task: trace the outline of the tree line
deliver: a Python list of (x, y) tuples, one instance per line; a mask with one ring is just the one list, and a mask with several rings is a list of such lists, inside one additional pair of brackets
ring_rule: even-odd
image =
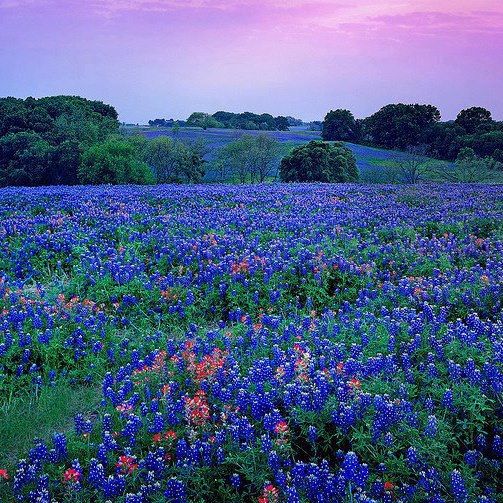
[(298, 125), (303, 122), (291, 117), (279, 116), (275, 117), (267, 113), (261, 114), (257, 114), (249, 112), (237, 113), (219, 111), (211, 115), (203, 112), (193, 112), (185, 122), (188, 127), (200, 127), (204, 129), (213, 128), (248, 130), (281, 131), (287, 131), (290, 126)]
[(503, 123), (493, 120), (491, 112), (483, 107), (473, 107), (460, 111), (454, 121), (441, 122), (441, 113), (434, 105), (400, 103), (387, 105), (372, 115), (364, 119), (355, 119), (351, 111), (343, 109), (332, 110), (327, 114), (323, 123), (322, 136), (325, 141), (344, 141), (358, 143), (381, 148), (410, 151), (438, 159), (454, 161), (463, 149), (471, 149), (476, 156), (482, 159), (489, 157), (503, 164)]
[[(186, 141), (160, 136), (151, 140), (137, 134), (121, 135), (116, 108), (99, 101), (88, 100), (77, 96), (55, 96), (41, 99), (0, 98), (0, 186), (23, 186), (89, 184), (115, 184), (198, 183), (202, 181), (208, 166), (207, 157), (208, 151), (204, 140)], [(333, 182), (354, 181), (358, 176), (354, 155), (342, 144), (332, 145), (316, 142), (292, 150), (265, 133), (255, 135), (244, 134), (217, 151), (209, 167), (215, 172), (217, 180), (241, 183), (260, 183), (279, 178), (284, 181), (329, 181)], [(281, 128), (296, 119), (290, 118), (280, 121), (267, 114), (229, 114), (222, 112), (217, 115), (228, 126), (247, 125), (239, 121), (255, 117), (265, 129)]]

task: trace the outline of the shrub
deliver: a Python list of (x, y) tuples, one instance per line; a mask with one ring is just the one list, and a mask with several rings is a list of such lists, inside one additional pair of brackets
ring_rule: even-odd
[(333, 183), (350, 182), (358, 180), (358, 172), (356, 164), (356, 160), (351, 150), (346, 147), (341, 143), (326, 143), (319, 141), (311, 141), (310, 143), (296, 148), (287, 156), (281, 161), (280, 174), (281, 180), (285, 182), (324, 182)]
[(155, 182), (154, 176), (148, 165), (139, 159), (137, 151), (134, 146), (127, 140), (113, 137), (100, 144), (96, 144), (92, 146), (83, 154), (81, 164), (79, 168), (78, 176), (81, 183), (94, 184), (150, 184)]

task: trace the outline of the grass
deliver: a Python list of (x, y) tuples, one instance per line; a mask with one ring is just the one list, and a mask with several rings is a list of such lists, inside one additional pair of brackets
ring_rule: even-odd
[(64, 432), (73, 429), (73, 418), (76, 414), (92, 412), (99, 403), (100, 395), (100, 389), (88, 387), (73, 388), (66, 384), (59, 384), (53, 387), (43, 387), (38, 396), (33, 395), (12, 398), (0, 408), (0, 468), (13, 468), (20, 457), (25, 456), (35, 439), (49, 440), (55, 432)]

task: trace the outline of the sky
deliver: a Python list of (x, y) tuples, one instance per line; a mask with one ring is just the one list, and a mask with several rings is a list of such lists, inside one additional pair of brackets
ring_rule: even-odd
[(496, 119), (503, 120), (503, 0), (64, 0), (0, 0), (0, 96), (33, 97), (71, 93), (115, 105), (123, 122), (142, 123), (154, 118), (185, 118), (193, 111), (213, 112), (220, 110), (290, 115), (307, 120), (321, 120), (329, 109), (348, 108), (358, 117), (368, 116), (389, 102), (432, 103), (440, 109), (444, 120), (453, 119), (461, 109), (475, 105), (489, 108)]

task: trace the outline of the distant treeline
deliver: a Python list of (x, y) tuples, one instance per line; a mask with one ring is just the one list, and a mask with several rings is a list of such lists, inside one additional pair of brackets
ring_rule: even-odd
[(257, 114), (249, 112), (237, 113), (218, 111), (212, 115), (202, 112), (193, 112), (185, 122), (185, 125), (191, 127), (200, 127), (204, 129), (213, 128), (217, 128), (247, 130), (282, 131), (287, 131), (290, 126), (298, 126), (303, 125), (303, 121), (292, 117), (282, 116), (275, 117), (267, 113), (261, 114)]
[(150, 120), (149, 119), (148, 124), (153, 127), (167, 127), (171, 128), (176, 127), (185, 127), (186, 125), (186, 121), (183, 121), (171, 119), (166, 119), (156, 118), (158, 119)]
[(450, 161), (455, 160), (463, 149), (469, 148), (480, 158), (490, 157), (501, 163), (503, 159), (503, 122), (494, 121), (489, 110), (479, 107), (474, 107), (462, 110), (454, 121), (440, 122), (441, 114), (437, 107), (430, 105), (400, 103), (387, 105), (369, 117), (357, 120), (350, 111), (341, 109), (329, 111), (323, 123), (322, 136), (325, 141), (347, 141), (387, 149), (412, 151), (427, 156)]

